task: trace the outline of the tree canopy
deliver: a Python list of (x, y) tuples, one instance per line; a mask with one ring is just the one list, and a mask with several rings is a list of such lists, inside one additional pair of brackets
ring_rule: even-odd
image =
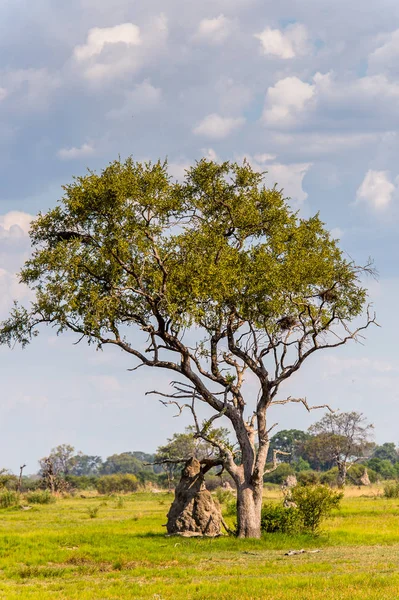
[[(188, 169), (183, 183), (171, 181), (166, 163), (138, 163), (130, 159), (113, 162), (99, 174), (90, 172), (64, 187), (64, 196), (55, 208), (38, 216), (31, 227), (32, 255), (21, 271), (21, 279), (36, 295), (29, 309), (17, 305), (0, 329), (0, 342), (28, 344), (43, 322), (56, 328), (58, 333), (69, 330), (97, 346), (115, 345), (137, 359), (138, 365), (170, 369), (174, 374), (174, 393), (160, 393), (182, 409), (184, 404), (193, 412), (197, 435), (207, 440), (215, 419), (223, 416), (229, 419), (239, 442), (239, 456), (227, 445), (212, 441), (238, 488), (238, 535), (259, 535), (261, 488), (270, 439), (265, 412), (271, 405), (300, 402), (310, 409), (305, 398), (277, 398), (279, 387), (316, 351), (340, 346), (355, 338), (375, 320), (368, 312), (364, 323), (351, 330), (351, 322), (363, 313), (367, 293), (360, 279), (365, 270), (344, 255), (317, 215), (304, 219), (291, 210), (278, 186), (266, 187), (263, 174), (254, 172), (248, 163), (217, 163), (203, 159)], [(246, 371), (250, 371), (259, 384), (258, 399), (250, 407), (244, 384)], [(201, 424), (196, 416), (195, 405), (200, 400), (215, 409), (213, 417)], [(134, 326), (148, 338), (147, 346), (130, 335), (129, 326)]]

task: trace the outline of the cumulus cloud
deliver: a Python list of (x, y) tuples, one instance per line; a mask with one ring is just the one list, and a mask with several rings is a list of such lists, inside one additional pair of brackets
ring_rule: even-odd
[(311, 84), (304, 82), (294, 75), (280, 80), (273, 86), (268, 89), (266, 95), (265, 105), (262, 117), (264, 124), (271, 126), (290, 126), (295, 125), (313, 97), (315, 93), (315, 86)]
[(11, 211), (3, 215), (0, 215), (0, 239), (9, 238), (15, 238), (28, 235), (30, 224), (34, 217), (27, 213), (20, 211)]
[(364, 179), (357, 191), (356, 196), (358, 203), (365, 203), (374, 210), (379, 211), (386, 209), (390, 204), (395, 190), (395, 186), (390, 179), (389, 173), (386, 171), (381, 171), (369, 170), (366, 174)]
[(318, 127), (333, 123), (335, 128), (341, 127), (349, 123), (352, 131), (360, 128), (364, 131), (367, 126), (372, 124), (373, 130), (386, 131), (394, 119), (399, 116), (399, 82), (388, 79), (385, 75), (370, 75), (353, 79), (340, 79), (334, 72), (322, 73), (317, 72), (309, 83), (295, 76), (286, 77), (279, 80), (267, 90), (262, 119), (265, 125), (279, 129), (306, 124), (313, 130)]
[(309, 50), (307, 27), (298, 23), (286, 26), (285, 30), (273, 29), (269, 27), (265, 28), (261, 33), (255, 34), (255, 37), (260, 40), (261, 46), (261, 50), (264, 55), (273, 56), (283, 59), (290, 59), (307, 54)]
[(11, 111), (20, 110), (29, 111), (44, 110), (48, 108), (54, 94), (62, 84), (60, 76), (51, 72), (46, 68), (39, 69), (31, 68), (29, 69), (16, 69), (1, 73), (0, 74), (4, 86), (0, 90), (0, 100), (5, 101), (8, 105)]
[(125, 23), (113, 27), (99, 28), (94, 28), (89, 30), (86, 44), (78, 46), (74, 49), (74, 56), (79, 61), (86, 60), (101, 53), (105, 46), (115, 44), (123, 44), (127, 46), (137, 46), (141, 44), (140, 29), (134, 23)]
[(224, 117), (214, 113), (213, 113), (206, 116), (193, 130), (194, 134), (214, 139), (221, 139), (226, 137), (234, 131), (241, 127), (245, 123), (245, 119), (241, 117), (236, 118)]
[(196, 32), (194, 36), (194, 40), (216, 45), (223, 43), (228, 36), (234, 31), (234, 22), (222, 14), (221, 13), (218, 17), (214, 18), (202, 19), (199, 24)]
[[(253, 169), (262, 172), (266, 172), (265, 179), (265, 183), (270, 188), (277, 184), (278, 189), (283, 189), (284, 196), (292, 199), (294, 203), (298, 205), (304, 202), (308, 196), (307, 192), (303, 188), (303, 181), (305, 176), (311, 167), (313, 163), (298, 163), (284, 164), (276, 161), (276, 155), (264, 154), (248, 155), (245, 157), (251, 165)], [(243, 160), (244, 157), (239, 157), (239, 160)]]
[(76, 46), (73, 53), (74, 60), (87, 80), (94, 84), (100, 84), (106, 81), (136, 72), (151, 59), (154, 49), (159, 48), (166, 40), (168, 33), (167, 18), (162, 14), (151, 21), (151, 26), (143, 30), (133, 23), (129, 22), (120, 24), (113, 27), (95, 28), (89, 30), (85, 44)]
[(381, 45), (369, 55), (368, 63), (370, 72), (379, 73), (386, 73), (392, 71), (396, 73), (399, 69), (398, 65), (399, 57), (399, 28), (386, 36), (383, 44)]
[(125, 93), (125, 97), (123, 105), (121, 108), (111, 110), (107, 115), (108, 117), (117, 119), (134, 117), (136, 112), (152, 110), (157, 107), (160, 103), (162, 95), (162, 91), (160, 88), (154, 87), (148, 79), (147, 79), (140, 83), (135, 85), (134, 89)]
[(65, 148), (61, 148), (57, 153), (58, 157), (63, 160), (74, 160), (86, 157), (94, 154), (95, 150), (92, 144), (88, 143), (84, 143), (82, 146), (78, 147)]

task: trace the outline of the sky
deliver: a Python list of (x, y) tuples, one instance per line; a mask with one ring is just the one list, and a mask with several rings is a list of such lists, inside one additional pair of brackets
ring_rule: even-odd
[[(282, 395), (306, 396), (310, 404), (328, 403), (338, 409), (362, 411), (375, 426), (375, 440), (399, 442), (399, 358), (397, 343), (399, 188), (399, 4), (393, 0), (368, 1), (318, 0), (204, 0), (190, 3), (180, 0), (133, 2), (129, 0), (50, 0), (0, 0), (0, 320), (6, 317), (14, 299), (29, 304), (29, 291), (18, 283), (17, 271), (30, 254), (28, 231), (32, 217), (53, 207), (62, 196), (61, 186), (88, 169), (100, 170), (115, 158), (132, 155), (136, 160), (168, 159), (172, 176), (182, 178), (186, 167), (203, 156), (216, 160), (248, 160), (257, 169), (267, 172), (265, 184), (282, 188), (292, 207), (305, 217), (318, 213), (349, 256), (362, 265), (372, 256), (379, 275), (366, 281), (380, 327), (369, 330), (363, 344), (355, 344), (314, 357), (282, 390)], [(57, 337), (48, 328), (25, 350), (1, 347), (0, 466), (15, 470), (26, 462), (28, 473), (37, 470), (37, 460), (61, 443), (69, 443), (85, 453), (106, 455), (131, 450), (151, 451), (190, 422), (188, 416), (177, 419), (154, 398), (144, 396), (148, 388), (169, 386), (170, 374), (144, 371), (130, 372), (132, 360), (113, 348), (99, 352), (76, 342), (74, 335)], [(281, 428), (305, 428), (323, 415), (295, 406), (282, 406), (271, 417)]]

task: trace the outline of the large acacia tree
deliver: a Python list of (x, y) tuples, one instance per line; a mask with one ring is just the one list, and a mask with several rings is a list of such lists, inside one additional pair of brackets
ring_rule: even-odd
[[(64, 196), (56, 208), (38, 216), (31, 228), (33, 254), (21, 270), (21, 280), (35, 292), (35, 300), (29, 308), (15, 306), (9, 319), (1, 325), (0, 342), (28, 344), (43, 323), (55, 327), (59, 333), (70, 330), (83, 339), (101, 346), (118, 346), (142, 366), (171, 370), (174, 388), (170, 400), (182, 409), (184, 403), (193, 413), (198, 435), (216, 445), (220, 455), (214, 460), (229, 472), (237, 486), (238, 536), (259, 537), (263, 481), (271, 427), (267, 421), (267, 411), (272, 405), (301, 402), (309, 409), (305, 398), (279, 398), (279, 386), (296, 372), (308, 358), (320, 350), (339, 347), (354, 339), (375, 320), (367, 313), (362, 324), (351, 330), (351, 322), (363, 313), (367, 294), (359, 280), (364, 270), (345, 257), (317, 215), (304, 220), (291, 210), (279, 189), (265, 187), (262, 174), (254, 172), (249, 165), (201, 160), (188, 170), (183, 184), (171, 181), (166, 163), (142, 164), (130, 160), (110, 164), (101, 174), (90, 172), (64, 187)], [(213, 421), (221, 416), (229, 420), (237, 438), (238, 450), (212, 438)], [(197, 417), (195, 405), (201, 401), (213, 409), (213, 417), (202, 424)], [(249, 371), (257, 383), (258, 394), (247, 393), (244, 381)], [(148, 339), (145, 345), (134, 330), (141, 331)]]

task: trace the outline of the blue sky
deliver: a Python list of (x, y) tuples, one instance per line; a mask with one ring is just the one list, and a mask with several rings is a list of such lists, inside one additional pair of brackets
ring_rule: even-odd
[[(318, 212), (351, 257), (361, 264), (373, 256), (380, 278), (367, 280), (381, 327), (370, 330), (364, 343), (316, 357), (281, 392), (306, 397), (313, 403), (327, 402), (342, 410), (360, 410), (375, 424), (376, 440), (399, 442), (399, 359), (397, 349), (399, 182), (399, 3), (389, 0), (373, 3), (320, 0), (283, 0), (277, 3), (263, 0), (205, 0), (193, 4), (181, 0), (134, 2), (127, 0), (74, 0), (70, 2), (2, 0), (0, 12), (0, 318), (5, 318), (14, 298), (29, 302), (29, 292), (18, 284), (16, 273), (29, 254), (28, 228), (32, 216), (53, 206), (62, 194), (61, 185), (89, 169), (100, 169), (115, 157), (132, 155), (138, 160), (168, 157), (172, 175), (181, 178), (185, 167), (203, 155), (216, 159), (248, 159), (255, 167), (268, 172), (266, 183), (282, 187), (296, 209), (306, 216)], [(130, 359), (112, 349), (101, 352), (74, 343), (73, 335), (57, 338), (47, 329), (27, 350), (1, 348), (0, 467), (16, 468), (26, 462), (30, 471), (37, 470), (37, 460), (57, 444), (70, 443), (84, 452), (103, 455), (129, 450), (153, 450), (190, 421), (173, 419), (173, 413), (144, 395), (149, 387), (168, 385), (169, 375), (143, 371), (129, 373)], [(298, 407), (283, 407), (274, 415), (281, 428), (306, 428), (321, 414), (308, 414)]]

